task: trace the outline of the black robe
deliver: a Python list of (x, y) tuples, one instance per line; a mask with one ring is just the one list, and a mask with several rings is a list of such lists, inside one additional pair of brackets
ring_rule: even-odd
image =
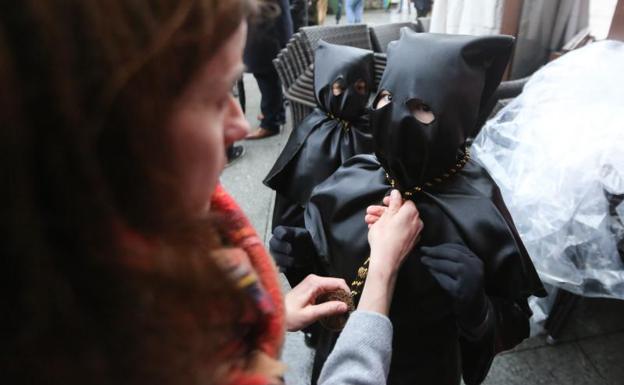
[[(292, 226), (303, 226), (303, 207), (306, 203), (313, 188), (334, 172), (344, 161), (357, 154), (372, 153), (372, 140), (366, 115), (366, 107), (374, 81), (373, 52), (358, 48), (331, 44), (321, 41), (315, 55), (314, 81), (315, 95), (318, 105), (292, 132), (282, 152), (264, 180), (264, 184), (276, 191), (276, 198), (272, 226), (273, 230), (277, 225)], [(342, 94), (336, 96), (332, 92), (332, 85), (338, 81), (343, 88)], [(356, 89), (356, 83), (359, 79), (367, 85), (364, 91)]]
[(344, 123), (329, 116), (319, 108), (315, 108), (291, 134), (282, 152), (264, 181), (265, 185), (277, 191), (272, 226), (273, 230), (277, 225), (292, 226), (303, 226), (303, 208), (309, 198), (312, 190), (329, 176), (348, 159), (357, 154), (372, 153), (371, 135), (368, 131), (368, 120), (364, 117), (355, 118), (348, 128)]
[[(389, 379), (389, 384), (458, 384), (462, 374), (467, 385), (480, 383), (487, 374), (494, 355), (502, 350), (510, 349), (529, 336), (529, 311), (527, 296), (543, 293), (543, 288), (504, 204), (498, 188), (486, 171), (473, 161), (469, 161), (459, 173), (443, 183), (412, 196), (425, 225), (418, 245), (408, 256), (400, 271), (390, 312), (390, 318), (394, 327), (393, 354)], [(352, 158), (314, 190), (305, 212), (305, 226), (311, 235), (320, 261), (327, 275), (344, 278), (347, 282), (351, 282), (370, 251), (367, 239), (367, 226), (364, 220), (366, 208), (373, 204), (379, 204), (391, 188), (384, 170), (374, 155), (360, 155)], [(451, 299), (438, 285), (420, 259), (419, 246), (433, 246), (448, 242), (464, 244), (483, 260), (484, 268), (484, 285), (486, 294), (492, 303), (496, 320), (495, 326), (480, 341), (470, 341), (461, 335), (456, 322)], [(317, 347), (314, 372), (316, 378), (337, 337), (336, 333), (324, 331)]]

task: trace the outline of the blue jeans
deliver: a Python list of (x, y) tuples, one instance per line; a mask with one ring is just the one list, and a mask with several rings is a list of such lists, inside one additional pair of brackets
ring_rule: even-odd
[(346, 0), (346, 14), (347, 22), (352, 24), (355, 23), (362, 23), (362, 18), (364, 6), (364, 0)]

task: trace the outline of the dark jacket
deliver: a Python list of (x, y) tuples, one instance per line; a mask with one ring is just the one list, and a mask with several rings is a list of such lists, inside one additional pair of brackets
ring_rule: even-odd
[(256, 24), (250, 25), (248, 31), (247, 42), (244, 53), (244, 62), (249, 73), (260, 73), (274, 70), (272, 61), (283, 47), (287, 44), (293, 33), (293, 27), (288, 0), (279, 0), (275, 2), (279, 5), (280, 13), (276, 17), (265, 19)]

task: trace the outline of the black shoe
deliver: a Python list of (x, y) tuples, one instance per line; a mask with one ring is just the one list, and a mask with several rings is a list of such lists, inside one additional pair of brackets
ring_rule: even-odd
[(228, 147), (227, 153), (228, 163), (227, 161), (226, 167), (230, 165), (242, 157), (245, 153), (245, 147), (241, 145), (234, 145), (229, 148)]

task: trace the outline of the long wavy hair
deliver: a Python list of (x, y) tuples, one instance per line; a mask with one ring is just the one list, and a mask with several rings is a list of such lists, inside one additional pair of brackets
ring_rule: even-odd
[[(186, 217), (175, 175), (165, 173), (172, 160), (164, 125), (173, 103), (198, 70), (243, 21), (259, 11), (256, 0), (19, 0), (0, 5), (0, 148), (4, 194), (1, 222), (0, 269), (2, 315), (0, 319), (0, 371), (3, 383), (90, 384), (119, 384), (220, 383), (229, 361), (244, 360), (253, 346), (253, 338), (239, 325), (249, 301), (229, 282), (209, 255), (223, 244), (217, 226)], [(242, 341), (238, 349), (223, 349), (238, 340)]]

